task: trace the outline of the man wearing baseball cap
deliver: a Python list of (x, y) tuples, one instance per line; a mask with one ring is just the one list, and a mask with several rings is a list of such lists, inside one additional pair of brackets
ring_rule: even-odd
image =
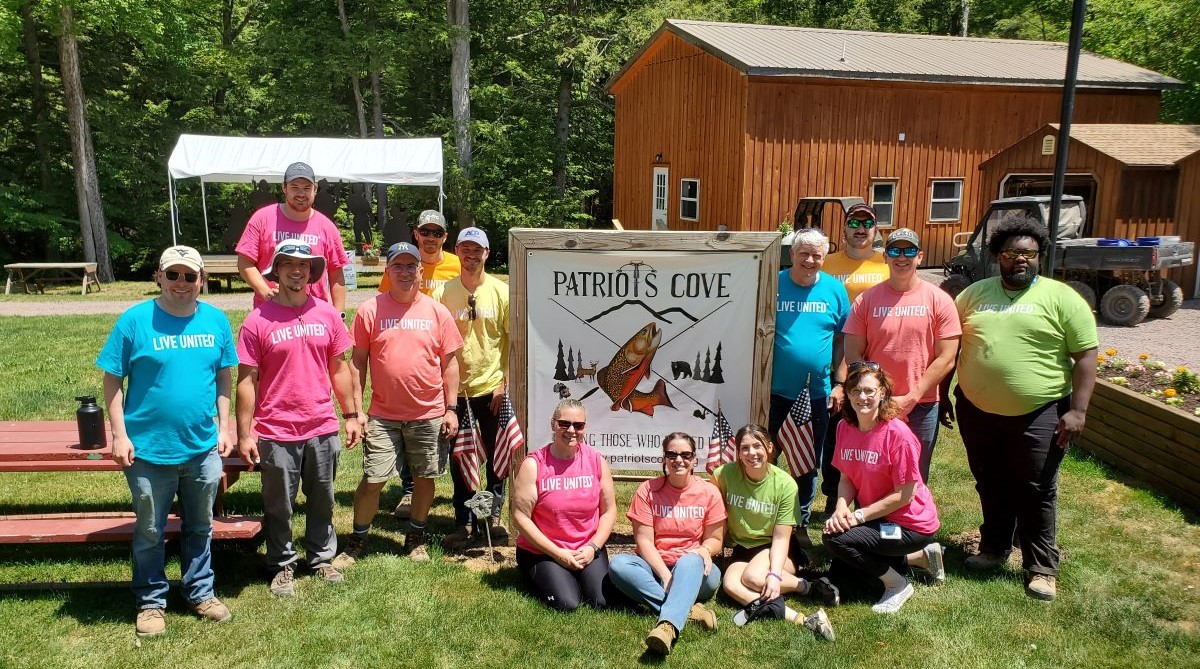
[(457, 530), (446, 538), (445, 546), (450, 549), (463, 547), (483, 536), (481, 530), (485, 524), (490, 525), (492, 539), (500, 545), (507, 545), (507, 531), (499, 521), (504, 497), (504, 478), (496, 474), (495, 446), (500, 408), (507, 394), (507, 369), (509, 293), (506, 283), (486, 273), (485, 264), (490, 252), (490, 244), (486, 232), (475, 226), (459, 231), (455, 250), (462, 264), (462, 273), (435, 291), (434, 297), (448, 308), (464, 341), (459, 357), (460, 385), (457, 412), (461, 423), (470, 414), (479, 422), (478, 436), (486, 457), (486, 489), (494, 495), (490, 516), (483, 518), (475, 518), (466, 506), (473, 493), (456, 466), (450, 469), (454, 486), (453, 502)]
[(251, 216), (236, 247), (240, 275), (254, 290), (253, 306), (257, 307), (274, 296), (278, 290), (277, 283), (263, 276), (271, 267), (274, 249), (279, 242), (289, 240), (308, 245), (314, 255), (324, 258), (327, 266), (320, 279), (310, 287), (309, 294), (316, 298), (331, 303), (340, 313), (345, 307), (345, 284), (343, 269), (350, 260), (343, 247), (340, 234), (332, 221), (312, 207), (318, 188), (315, 174), (310, 166), (300, 161), (288, 166), (283, 176), (284, 203), (264, 206)]
[(355, 404), (362, 407), (362, 392), (370, 377), (372, 392), (363, 453), (363, 476), (354, 495), (353, 534), (334, 562), (336, 568), (350, 567), (362, 553), (379, 503), (380, 493), (387, 481), (398, 474), (398, 462), (406, 462), (414, 478), (413, 499), (405, 549), (414, 561), (429, 560), (425, 544), (426, 521), (433, 501), (435, 478), (443, 473), (449, 456), (448, 441), (458, 431), (457, 406), (459, 383), (458, 353), (464, 342), (447, 307), (419, 291), (421, 254), (413, 245), (401, 241), (388, 249), (386, 271), (391, 280), (391, 289), (362, 303), (351, 327), (354, 345), (352, 362), (359, 376)]
[(865, 291), (854, 303), (843, 330), (845, 337), (845, 361), (847, 365), (860, 360), (876, 361), (892, 377), (894, 384), (893, 398), (921, 445), (920, 470), (923, 480), (928, 483), (930, 462), (938, 428), (939, 384), (953, 367), (962, 331), (954, 301), (944, 290), (918, 277), (917, 270), (923, 257), (919, 235), (909, 228), (898, 228), (888, 236), (885, 251), (890, 275), (887, 281)]
[(325, 582), (340, 583), (344, 577), (330, 564), (338, 549), (333, 522), (335, 477), (342, 443), (339, 437), (339, 422), (330, 394), (336, 395), (346, 422), (346, 446), (353, 449), (362, 435), (350, 368), (343, 356), (352, 346), (340, 313), (328, 303), (310, 296), (307, 289), (321, 279), (327, 260), (293, 239), (277, 243), (266, 278), (278, 284), (278, 292), (248, 314), (238, 336), (239, 377), (237, 397), (238, 454), (252, 467), (261, 465), (267, 561), (273, 575), (269, 590), (280, 598), (294, 595), (294, 573), (299, 557), (292, 540), (292, 516), (297, 493), (303, 488), (306, 500), (305, 565)]
[[(435, 210), (423, 210), (419, 216), (413, 235), (413, 241), (420, 250), (422, 266), (422, 277), (419, 290), (426, 295), (432, 296), (435, 290), (443, 285), (449, 280), (459, 275), (461, 268), (460, 259), (453, 253), (449, 253), (442, 248), (447, 234), (447, 225), (442, 214)], [(379, 286), (379, 292), (384, 293), (390, 290), (390, 278), (386, 273)]]
[(104, 371), (104, 394), (113, 438), (112, 459), (123, 468), (132, 496), (136, 527), (132, 543), (133, 574), (131, 583), (137, 609), (136, 628), (137, 636), (152, 636), (166, 632), (165, 610), (169, 585), (165, 571), (164, 529), (176, 495), (182, 523), (180, 549), (182, 593), (193, 612), (205, 619), (221, 622), (231, 619), (230, 610), (215, 597), (211, 555), (212, 513), (223, 471), (221, 456), (227, 455), (234, 445), (230, 419), (231, 369), (237, 362), (229, 321), (221, 310), (196, 300), (206, 278), (201, 254), (192, 247), (174, 246), (164, 250), (154, 277), (161, 295), (131, 307), (119, 317), (95, 363)]

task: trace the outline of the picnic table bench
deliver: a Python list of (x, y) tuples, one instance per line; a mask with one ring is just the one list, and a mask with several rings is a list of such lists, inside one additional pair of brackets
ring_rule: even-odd
[[(214, 278), (219, 281), (224, 279), (227, 291), (232, 289), (232, 279), (241, 277), (238, 270), (238, 254), (231, 255), (208, 255), (202, 256), (206, 273), (210, 279)], [(207, 280), (202, 288), (204, 293), (209, 293), (209, 288)]]
[(26, 293), (44, 293), (44, 283), (68, 283), (79, 282), (81, 286), (81, 294), (86, 295), (95, 287), (96, 292), (100, 292), (101, 288), (97, 275), (97, 262), (25, 262), (5, 264), (7, 275), (5, 294), (11, 294), (14, 284), (21, 284)]
[[(122, 469), (111, 458), (111, 446), (95, 450), (85, 450), (79, 447), (76, 423), (72, 421), (10, 421), (0, 423), (0, 472), (118, 472)], [(68, 543), (94, 541), (129, 541), (133, 538), (135, 522), (133, 513), (93, 512), (49, 514), (21, 514), (0, 516), (0, 544), (27, 543)], [(258, 535), (262, 525), (260, 517), (224, 514), (223, 495), (249, 467), (240, 458), (226, 457), (223, 461), (223, 474), (214, 508), (213, 539), (249, 539)], [(169, 517), (165, 535), (170, 538), (179, 535), (180, 518), (172, 513)]]

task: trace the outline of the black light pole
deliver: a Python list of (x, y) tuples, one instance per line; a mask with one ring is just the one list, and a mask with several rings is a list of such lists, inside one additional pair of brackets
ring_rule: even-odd
[(1055, 243), (1057, 236), (1068, 158), (1068, 153), (1071, 125), (1073, 114), (1079, 59), (1081, 48), (1082, 33), (1087, 4), (1086, 0), (1074, 0), (1066, 69), (1063, 88), (1061, 113), (1055, 169), (1053, 181), (1049, 229), (1051, 247), (1043, 265), (1044, 275), (1053, 276), (1055, 257)]

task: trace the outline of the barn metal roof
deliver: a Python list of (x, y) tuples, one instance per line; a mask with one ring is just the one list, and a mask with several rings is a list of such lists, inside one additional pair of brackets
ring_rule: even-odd
[[(1200, 151), (1200, 125), (1136, 124), (1071, 124), (1071, 138), (1113, 158), (1130, 167), (1168, 167)], [(1057, 131), (1060, 124), (1048, 124)]]
[[(610, 88), (666, 29), (746, 74), (757, 76), (820, 77), (946, 83), (1031, 86), (1062, 86), (1068, 45), (1056, 42), (868, 32), (796, 27), (709, 22), (669, 19), (639, 53), (609, 82)], [(1183, 81), (1113, 59), (1085, 51), (1081, 53), (1077, 85), (1082, 88), (1107, 88), (1160, 90), (1183, 87)]]

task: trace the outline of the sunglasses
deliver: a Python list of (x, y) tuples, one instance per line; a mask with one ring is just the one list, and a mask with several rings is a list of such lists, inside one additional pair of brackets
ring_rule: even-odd
[(871, 219), (848, 219), (846, 222), (846, 226), (852, 229), (856, 229), (860, 227), (867, 229), (872, 229), (877, 223)]
[(567, 430), (572, 428), (576, 431), (582, 431), (585, 427), (586, 423), (582, 421), (575, 422), (564, 420), (556, 420), (557, 427), (563, 430)]
[(445, 237), (446, 233), (445, 231), (437, 228), (418, 228), (417, 233), (423, 237), (428, 237), (441, 238)]
[(695, 455), (693, 452), (684, 452), (666, 451), (664, 454), (664, 459), (673, 461), (674, 460), (682, 460), (689, 461), (693, 459)]
[[(477, 318), (476, 301), (476, 297), (472, 294), (468, 296), (469, 320), (473, 321)], [(582, 427), (578, 428), (582, 430)]]
[(276, 253), (279, 254), (289, 255), (298, 253), (305, 255), (312, 255), (312, 251), (311, 246), (304, 244), (289, 244), (279, 248)]
[(870, 371), (880, 371), (881, 367), (879, 363), (867, 360), (859, 360), (848, 365), (848, 372), (852, 373), (856, 371), (864, 368)]
[(182, 273), (178, 271), (170, 270), (165, 270), (164, 275), (168, 281), (177, 281), (182, 276), (187, 283), (194, 283), (197, 279), (199, 275), (196, 273)]
[(999, 257), (1009, 261), (1014, 261), (1019, 257), (1028, 260), (1034, 260), (1039, 254), (1039, 252), (1035, 250), (1022, 250), (1010, 249), (999, 252)]
[(888, 257), (894, 258), (898, 258), (902, 256), (908, 258), (914, 258), (919, 254), (920, 249), (913, 247), (907, 247), (903, 248), (899, 247), (888, 247), (885, 252)]

